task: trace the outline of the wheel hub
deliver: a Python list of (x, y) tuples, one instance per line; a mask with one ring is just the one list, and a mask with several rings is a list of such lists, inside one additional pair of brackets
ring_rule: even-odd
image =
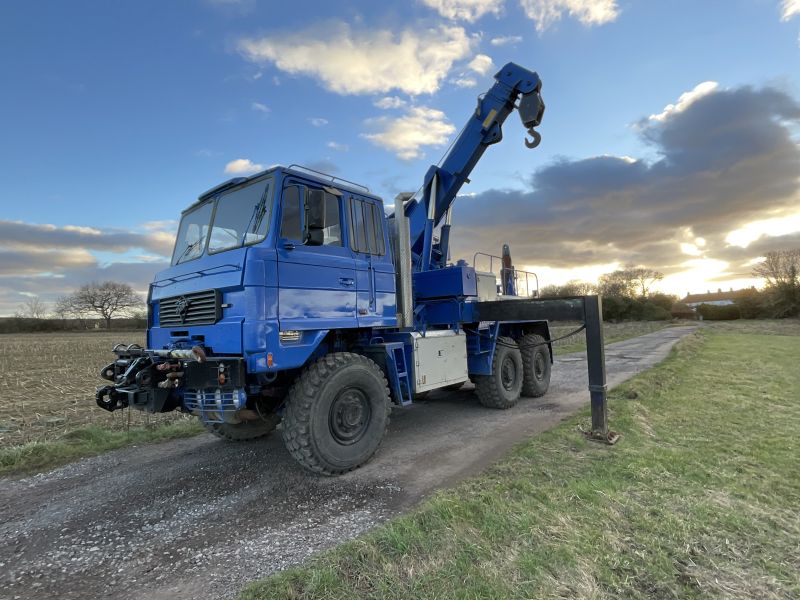
[(517, 371), (515, 363), (511, 357), (505, 357), (501, 366), (501, 378), (502, 384), (505, 390), (509, 391), (513, 390), (517, 377)]
[(361, 390), (353, 388), (347, 388), (336, 397), (331, 405), (329, 420), (330, 431), (335, 440), (344, 445), (349, 445), (357, 442), (363, 435), (369, 423), (371, 414), (370, 404), (366, 396)]

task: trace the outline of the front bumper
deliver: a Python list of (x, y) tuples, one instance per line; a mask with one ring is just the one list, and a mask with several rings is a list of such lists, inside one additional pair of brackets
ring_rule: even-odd
[(194, 414), (209, 422), (237, 422), (237, 414), (247, 403), (245, 363), (240, 357), (207, 357), (203, 349), (197, 346), (191, 349), (151, 350), (132, 345), (128, 346), (119, 345), (113, 349), (117, 359), (101, 371), (101, 377), (113, 383), (97, 389), (95, 401), (99, 407), (109, 411), (128, 408), (154, 413), (167, 412), (178, 409)]

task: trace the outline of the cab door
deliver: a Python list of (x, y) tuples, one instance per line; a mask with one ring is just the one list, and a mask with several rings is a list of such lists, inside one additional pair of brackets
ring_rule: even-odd
[(350, 251), (343, 243), (342, 214), (342, 198), (329, 188), (325, 189), (325, 222), (323, 244), (316, 246), (306, 244), (306, 198), (309, 190), (323, 190), (313, 184), (303, 181), (287, 180), (282, 190), (280, 228), (277, 244), (278, 268), (278, 316), (281, 331), (353, 328), (357, 326), (356, 307), (356, 276), (354, 260)]
[(381, 204), (374, 199), (352, 195), (347, 198), (346, 208), (348, 217), (350, 246), (354, 256), (357, 284), (357, 315), (359, 327), (392, 326), (396, 325), (396, 302), (394, 269), (387, 251), (387, 233), (385, 229), (385, 218)]

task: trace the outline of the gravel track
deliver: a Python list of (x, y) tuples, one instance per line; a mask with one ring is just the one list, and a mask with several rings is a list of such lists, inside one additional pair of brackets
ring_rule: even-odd
[[(438, 392), (406, 409), (394, 409), (388, 435), (378, 453), (367, 466), (335, 479), (308, 474), (293, 462), (277, 435), (251, 443), (230, 444), (205, 434), (193, 438), (118, 450), (29, 478), (0, 478), (0, 598), (77, 598), (166, 599), (231, 598), (249, 581), (298, 563), (317, 552), (358, 535), (410, 507), (433, 490), (453, 484), (496, 460), (516, 443), (552, 427), (588, 403), (586, 366), (583, 354), (556, 357), (549, 394), (539, 399), (524, 399), (513, 409), (501, 411), (480, 407), (469, 385), (457, 392)], [(606, 347), (608, 382), (614, 386), (661, 361), (677, 341), (695, 327), (672, 327)]]

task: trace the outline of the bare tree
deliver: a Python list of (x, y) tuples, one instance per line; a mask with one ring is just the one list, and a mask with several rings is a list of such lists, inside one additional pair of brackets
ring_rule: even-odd
[(766, 282), (767, 307), (774, 317), (788, 317), (800, 314), (800, 249), (796, 249), (768, 252), (765, 256), (765, 260), (755, 265), (752, 272), (754, 276), (763, 278)]
[(53, 311), (53, 313), (61, 319), (63, 324), (66, 326), (66, 320), (70, 318), (77, 320), (82, 329), (86, 329), (85, 316), (76, 305), (76, 300), (73, 294), (70, 296), (62, 296), (57, 299)]
[(618, 270), (611, 273), (601, 275), (599, 279), (597, 288), (599, 293), (606, 297), (631, 298), (635, 297), (637, 284), (628, 270)]
[(629, 267), (600, 276), (598, 284), (598, 290), (603, 296), (614, 297), (623, 297), (634, 298), (638, 296), (646, 298), (649, 294), (653, 284), (663, 279), (663, 274), (656, 270), (644, 267)]
[(627, 267), (625, 271), (640, 290), (640, 296), (644, 298), (648, 297), (651, 287), (657, 282), (663, 280), (664, 276), (661, 272), (645, 267)]
[(74, 309), (81, 313), (91, 312), (99, 315), (106, 321), (106, 329), (110, 329), (112, 317), (142, 306), (143, 302), (141, 298), (129, 284), (108, 281), (100, 283), (93, 283), (82, 286), (71, 298)]
[(765, 260), (755, 265), (752, 272), (755, 277), (759, 277), (765, 279), (767, 285), (773, 287), (782, 285), (797, 286), (800, 273), (800, 249), (791, 249), (793, 250), (771, 251), (766, 253)]
[(563, 284), (559, 285), (552, 284), (544, 287), (540, 290), (540, 297), (578, 296), (582, 296), (590, 294), (594, 292), (595, 286), (592, 284), (578, 280), (571, 280)]
[(20, 306), (16, 314), (16, 316), (23, 318), (42, 319), (46, 317), (47, 313), (47, 308), (45, 303), (37, 296), (30, 296)]

